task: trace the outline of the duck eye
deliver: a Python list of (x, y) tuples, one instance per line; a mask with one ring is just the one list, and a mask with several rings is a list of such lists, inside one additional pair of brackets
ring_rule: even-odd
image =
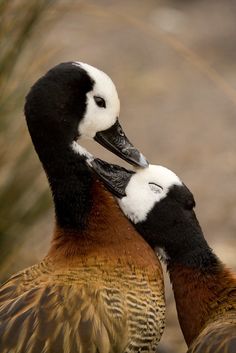
[(155, 183), (150, 182), (149, 185), (150, 188), (152, 192), (156, 193), (157, 194), (162, 192), (163, 190), (163, 188), (159, 185)]
[(104, 99), (103, 98), (98, 96), (94, 96), (94, 100), (98, 107), (105, 108), (106, 108), (106, 104)]

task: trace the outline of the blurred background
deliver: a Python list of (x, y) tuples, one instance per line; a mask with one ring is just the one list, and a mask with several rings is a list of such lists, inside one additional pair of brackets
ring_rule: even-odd
[[(74, 1), (38, 0), (0, 0), (0, 166), (0, 283), (15, 272), (40, 260), (47, 251), (53, 226), (53, 216), (52, 203), (46, 178), (32, 146), (23, 115), (24, 96), (36, 79), (52, 66), (63, 61), (77, 60), (87, 62), (107, 72), (116, 84), (121, 102), (121, 122), (128, 136), (152, 163), (164, 165), (172, 169), (181, 177), (194, 193), (197, 203), (197, 213), (209, 244), (228, 265), (236, 270), (236, 183), (235, 179), (236, 169), (236, 2), (232, 0), (162, 0), (119, 0)], [(178, 325), (171, 287), (166, 275), (167, 327), (159, 349), (159, 353), (180, 353), (185, 351), (186, 347)], [(84, 145), (97, 155), (112, 162), (121, 163), (118, 159), (95, 143), (84, 141)]]

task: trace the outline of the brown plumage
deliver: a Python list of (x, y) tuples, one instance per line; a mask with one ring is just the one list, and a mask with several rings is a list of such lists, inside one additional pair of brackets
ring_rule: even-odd
[(0, 353), (118, 353), (155, 352), (157, 344), (163, 331), (165, 309), (162, 272), (159, 262), (151, 249), (138, 234), (118, 208), (115, 201), (93, 177), (85, 162), (90, 155), (76, 142), (82, 133), (95, 139), (128, 161), (143, 166), (147, 163), (144, 158), (130, 143), (116, 120), (119, 106), (119, 102), (114, 85), (109, 78), (100, 71), (85, 64), (73, 63), (64, 63), (52, 69), (33, 86), (26, 100), (25, 113), (32, 140), (47, 175), (52, 193), (55, 207), (56, 225), (50, 250), (42, 262), (15, 275), (0, 288)]
[(154, 352), (164, 328), (164, 314), (165, 308), (161, 267), (152, 250), (136, 232), (115, 204), (115, 202), (99, 183), (94, 183), (93, 192), (96, 197), (91, 212), (89, 225), (85, 232), (79, 233), (73, 230), (69, 231), (56, 227), (52, 244), (48, 254), (42, 262), (19, 273), (11, 278), (0, 290), (0, 353), (19, 352), (84, 352), (112, 353), (117, 352), (138, 352), (139, 347), (144, 352)]
[(232, 353), (236, 352), (236, 280), (235, 275), (228, 270), (222, 263), (218, 262), (214, 269), (206, 271), (175, 264), (169, 266), (169, 273), (173, 288), (180, 325), (189, 349), (188, 353)]
[(184, 337), (189, 348), (187, 353), (236, 353), (236, 276), (222, 264), (207, 243), (194, 211), (195, 202), (193, 196), (189, 190), (174, 173), (164, 167), (151, 165), (144, 170), (140, 170), (135, 173), (121, 169), (117, 166), (112, 165), (95, 158), (91, 166), (109, 188), (117, 195), (117, 185), (119, 185), (119, 205), (126, 215), (134, 224), (137, 230), (154, 249), (158, 249), (167, 266), (175, 297), (179, 321)]

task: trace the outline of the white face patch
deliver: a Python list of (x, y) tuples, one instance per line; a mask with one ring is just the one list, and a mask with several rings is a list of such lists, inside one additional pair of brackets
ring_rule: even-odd
[(80, 145), (75, 141), (73, 141), (71, 145), (71, 147), (74, 152), (75, 153), (85, 157), (88, 164), (93, 160), (94, 160), (94, 158), (92, 154), (88, 152), (85, 148)]
[[(79, 134), (85, 137), (92, 138), (96, 135), (97, 132), (105, 130), (111, 127), (119, 116), (120, 110), (120, 103), (115, 85), (114, 84), (110, 77), (100, 70), (96, 68), (85, 63), (78, 62), (74, 62), (73, 65), (79, 66), (85, 70), (88, 74), (94, 81), (94, 85), (93, 90), (87, 93), (87, 106), (85, 114), (83, 119), (79, 125)], [(104, 108), (97, 105), (94, 99), (94, 96), (100, 97), (105, 100), (106, 107)]]
[(170, 170), (164, 167), (155, 165), (148, 165), (150, 166), (144, 169), (139, 169), (131, 178), (125, 190), (126, 196), (118, 200), (119, 205), (126, 216), (134, 223), (136, 223), (144, 221), (149, 213), (156, 203), (165, 198), (171, 186), (176, 185), (182, 185), (181, 181), (176, 174), (175, 174)]

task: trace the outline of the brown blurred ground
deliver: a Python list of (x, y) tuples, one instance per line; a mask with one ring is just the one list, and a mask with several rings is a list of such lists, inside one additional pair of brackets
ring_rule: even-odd
[[(172, 169), (181, 177), (194, 193), (197, 203), (197, 213), (206, 235), (207, 239), (218, 255), (230, 266), (236, 269), (236, 184), (235, 180), (236, 170), (236, 26), (236, 4), (234, 0), (158, 1), (150, 0), (110, 1), (106, 0), (88, 1), (63, 1), (54, 4), (49, 11), (58, 16), (46, 33), (41, 25), (32, 40), (37, 40), (33, 53), (28, 50), (15, 70), (14, 80), (24, 79), (23, 91), (29, 88), (35, 79), (56, 63), (69, 60), (77, 60), (86, 62), (101, 68), (111, 76), (117, 86), (121, 101), (121, 122), (127, 134), (135, 145), (140, 148), (152, 163), (165, 165)], [(12, 191), (11, 200), (0, 200), (4, 211), (1, 222), (8, 223), (7, 215), (18, 207), (15, 218), (9, 218), (9, 249), (0, 270), (1, 280), (14, 272), (41, 259), (47, 250), (53, 225), (53, 214), (46, 180), (31, 145), (22, 115), (23, 98), (18, 103), (21, 108), (8, 111), (8, 128), (1, 133), (0, 146), (4, 153), (0, 182), (0, 198), (10, 179), (16, 182), (20, 176), (24, 180), (28, 174), (35, 172), (36, 177), (24, 187), (25, 191), (19, 199)], [(167, 327), (160, 348), (160, 352), (175, 353), (185, 352), (185, 345), (177, 322), (172, 292), (167, 278), (166, 285), (167, 313)], [(118, 159), (94, 143), (85, 141), (84, 144), (94, 153), (110, 161), (121, 163)], [(30, 209), (35, 201), (45, 204), (40, 213), (32, 214)], [(8, 244), (5, 238), (1, 251), (5, 254)], [(19, 214), (24, 214), (24, 228)], [(37, 61), (41, 61), (36, 70), (34, 66)], [(41, 201), (40, 195), (44, 195)], [(16, 158), (18, 163), (14, 164)]]

